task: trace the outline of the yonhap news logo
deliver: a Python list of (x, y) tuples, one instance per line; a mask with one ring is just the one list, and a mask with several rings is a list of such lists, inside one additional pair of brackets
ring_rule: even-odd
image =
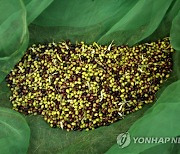
[(163, 144), (168, 142), (174, 144), (180, 144), (180, 137), (144, 137), (140, 136), (136, 137), (131, 137), (129, 133), (127, 132), (123, 133), (122, 133), (117, 136), (117, 144), (118, 144), (120, 148), (124, 148), (127, 147), (132, 141), (135, 144)]
[(122, 133), (118, 135), (117, 140), (117, 144), (122, 148), (123, 148), (127, 147), (130, 143), (131, 139), (130, 138), (130, 134), (127, 132), (123, 133)]

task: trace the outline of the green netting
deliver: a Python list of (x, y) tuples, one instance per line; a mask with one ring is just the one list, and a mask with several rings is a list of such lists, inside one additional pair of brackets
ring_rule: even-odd
[(110, 43), (113, 39), (116, 44), (127, 44), (132, 45), (142, 40), (153, 33), (157, 28), (161, 22), (166, 13), (166, 12), (173, 2), (164, 0), (158, 1), (148, 0), (150, 1), (142, 0), (132, 0), (128, 1), (122, 0), (119, 1), (115, 0), (110, 1), (106, 0), (92, 1), (91, 0), (85, 1), (78, 0), (76, 1), (71, 1), (67, 2), (63, 1), (54, 1), (33, 23), (30, 28), (31, 35), (31, 40), (34, 42), (54, 41), (58, 41), (64, 39), (69, 39), (74, 42), (84, 40), (88, 43), (92, 43), (94, 41), (104, 44)]
[[(147, 111), (143, 117), (132, 125), (128, 132), (131, 134), (131, 138), (136, 136), (143, 137), (155, 137), (153, 136), (160, 137), (175, 137), (180, 135), (180, 126), (179, 119), (178, 115), (180, 111), (180, 77), (179, 70), (180, 66), (179, 62), (180, 56), (179, 52), (180, 46), (180, 40), (178, 35), (180, 31), (179, 27), (180, 21), (180, 12), (179, 12), (173, 21), (171, 31), (171, 40), (172, 44), (177, 51), (177, 52), (174, 57), (174, 71), (172, 75), (178, 79), (178, 81), (174, 82), (166, 88), (159, 98), (153, 106), (152, 108)], [(172, 154), (180, 152), (180, 147), (176, 144), (169, 144), (171, 143), (163, 144), (135, 144), (133, 141), (129, 146), (129, 147), (122, 149), (121, 150), (117, 144), (111, 147), (111, 149), (106, 153), (134, 153), (132, 154), (139, 153), (158, 153), (164, 151), (163, 153), (172, 153)]]
[(174, 19), (172, 23), (171, 33), (171, 37), (172, 41), (171, 42), (173, 46), (176, 50), (180, 51), (180, 38), (178, 36), (180, 32), (180, 26), (179, 28), (180, 20), (180, 10), (179, 12), (175, 18)]
[(28, 44), (28, 33), (26, 19), (26, 10), (23, 3), (20, 1), (15, 2), (7, 1), (1, 1), (0, 10), (1, 17), (0, 22), (1, 20), (0, 29), (0, 67), (1, 65), (0, 74), (0, 81), (2, 81), (6, 75), (7, 75), (10, 70), (18, 61), (23, 55), (26, 48)]
[[(131, 137), (137, 137), (135, 136), (144, 137), (155, 137), (153, 136), (160, 137), (172, 137), (179, 136), (179, 131), (175, 130), (180, 130), (179, 117), (177, 116), (180, 111), (180, 104), (179, 106), (180, 98), (179, 96), (180, 92), (180, 81), (178, 81), (173, 83), (169, 86), (166, 89), (161, 95), (154, 106), (149, 110), (145, 114), (142, 118), (135, 123), (128, 131), (131, 135)], [(156, 145), (159, 145), (157, 144), (135, 144), (133, 141), (129, 146), (121, 150), (117, 144), (112, 147), (107, 153), (131, 153), (133, 154), (142, 152), (146, 150), (155, 146), (157, 146), (156, 148), (159, 149), (160, 147)], [(168, 147), (164, 146), (164, 148), (169, 148), (169, 146), (171, 146), (171, 150), (173, 150), (173, 144), (169, 144)]]
[(0, 146), (1, 152), (2, 154), (6, 154), (17, 153), (22, 154), (26, 153), (29, 145), (30, 131), (29, 127), (27, 124), (26, 120), (18, 113), (7, 108), (2, 108), (1, 106), (0, 111)]
[[(179, 80), (180, 78), (180, 55), (177, 51), (180, 51), (180, 11), (180, 0), (161, 0), (157, 1), (151, 0), (89, 0), (85, 1), (81, 0), (73, 0), (69, 1), (63, 0), (45, 0), (41, 2), (37, 0), (18, 0), (14, 1), (6, 0), (0, 0), (0, 7), (0, 83), (0, 133), (0, 147), (4, 148), (0, 153), (25, 153), (27, 150), (29, 139), (28, 137), (29, 131), (26, 121), (31, 129), (30, 145), (29, 143), (28, 153), (106, 153), (128, 153), (157, 153), (160, 151), (163, 153), (179, 153), (178, 145), (167, 144), (155, 145), (143, 145), (140, 147), (136, 144), (130, 144), (127, 148), (119, 149), (116, 144), (116, 139), (119, 133), (125, 132), (129, 129), (130, 134), (133, 136), (139, 135), (143, 136), (147, 135), (151, 136), (176, 136), (180, 135), (178, 114), (180, 110), (179, 106), (180, 84)], [(116, 45), (127, 44), (132, 45), (140, 42), (155, 40), (163, 37), (170, 35), (171, 42), (177, 52), (174, 57), (174, 69), (170, 78), (162, 87), (157, 95), (159, 98), (153, 107), (147, 105), (141, 110), (128, 116), (123, 120), (106, 127), (99, 128), (94, 131), (84, 132), (67, 132), (63, 130), (50, 128), (42, 119), (40, 116), (25, 116), (26, 123), (23, 117), (11, 110), (1, 107), (11, 108), (9, 97), (10, 92), (3, 80), (8, 73), (21, 58), (29, 45), (33, 43), (55, 41), (59, 41), (69, 39), (74, 42), (83, 40), (88, 43), (96, 41), (102, 44), (109, 44), (113, 39)], [(8, 130), (7, 127), (11, 129), (6, 136), (1, 136)], [(2, 125), (5, 119), (6, 122), (5, 127)], [(109, 151), (107, 150), (114, 144), (115, 144)], [(152, 108), (145, 112), (150, 107)]]

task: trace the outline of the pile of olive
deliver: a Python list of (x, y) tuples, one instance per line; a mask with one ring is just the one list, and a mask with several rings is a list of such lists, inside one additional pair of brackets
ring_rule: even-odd
[(23, 58), (15, 67), (6, 78), (9, 86), (12, 92), (10, 99), (13, 105), (13, 109), (26, 114), (39, 114), (43, 116), (45, 120), (49, 123), (51, 127), (57, 127), (68, 130), (80, 130), (84, 129), (89, 130), (104, 125), (108, 125), (122, 118), (128, 114), (142, 108), (143, 104), (153, 102), (156, 93), (162, 83), (168, 78), (170, 73), (172, 70), (172, 54), (174, 50), (171, 46), (168, 38), (155, 42), (147, 43), (134, 46), (135, 47), (121, 46), (116, 46), (112, 44), (108, 46), (104, 46), (94, 43), (91, 45), (87, 45), (83, 42), (75, 45), (68, 41), (65, 42), (33, 45), (29, 48)]

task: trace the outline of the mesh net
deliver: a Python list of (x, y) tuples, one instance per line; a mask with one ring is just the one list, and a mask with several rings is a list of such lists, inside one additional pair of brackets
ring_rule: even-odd
[[(9, 136), (0, 136), (0, 147), (4, 147), (2, 153), (13, 153), (6, 150), (10, 147), (14, 147), (18, 153), (25, 153), (19, 149), (27, 149), (28, 141), (28, 135), (29, 131), (25, 124), (28, 123), (31, 131), (31, 135), (28, 153), (103, 153), (109, 151), (106, 153), (153, 153), (164, 150), (164, 153), (178, 153), (179, 149), (177, 145), (169, 144), (151, 145), (151, 144), (139, 146), (141, 145), (131, 143), (127, 148), (121, 149), (117, 146), (116, 141), (118, 134), (129, 130), (130, 136), (178, 136), (180, 133), (178, 114), (180, 111), (180, 101), (179, 96), (180, 92), (180, 66), (179, 61), (180, 57), (179, 53), (180, 49), (180, 11), (179, 13), (180, 4), (180, 0), (161, 0), (157, 1), (151, 0), (110, 0), (89, 0), (85, 1), (81, 0), (72, 1), (60, 0), (44, 0), (42, 3), (37, 0), (18, 0), (14, 1), (6, 0), (1, 0), (0, 11), (0, 83), (0, 114), (3, 114), (4, 112), (2, 107), (11, 108), (8, 96), (10, 92), (3, 80), (8, 73), (21, 58), (28, 47), (33, 43), (42, 43), (54, 41), (57, 42), (68, 39), (74, 42), (83, 40), (87, 43), (91, 43), (95, 41), (101, 44), (108, 44), (113, 40), (116, 45), (127, 44), (131, 46), (140, 42), (156, 40), (165, 36), (170, 35), (171, 42), (173, 46), (177, 51), (174, 57), (174, 70), (170, 78), (162, 87), (157, 95), (159, 99), (153, 106), (147, 105), (141, 110), (128, 116), (124, 119), (109, 126), (99, 128), (94, 131), (86, 132), (67, 132), (63, 130), (50, 128), (39, 116), (25, 116), (26, 122), (17, 123), (12, 122), (12, 110), (8, 110), (8, 114), (4, 114), (0, 120), (0, 124), (4, 123), (1, 121), (9, 117), (11, 120), (6, 120), (7, 124), (13, 128), (18, 127), (18, 131), (9, 133)], [(27, 141), (19, 140), (13, 140), (20, 131), (20, 133), (17, 139), (21, 139), (25, 129), (27, 133), (24, 137)], [(4, 128), (0, 126), (0, 131), (4, 132)], [(20, 115), (18, 114), (15, 121), (19, 121), (18, 119)]]

